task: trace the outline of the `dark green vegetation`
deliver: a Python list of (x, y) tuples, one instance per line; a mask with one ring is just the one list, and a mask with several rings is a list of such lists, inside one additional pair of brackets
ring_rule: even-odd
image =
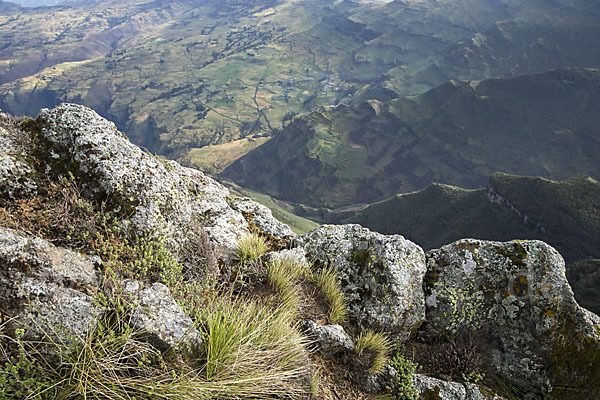
[[(217, 162), (205, 162), (193, 150), (208, 145), (220, 145), (245, 138), (268, 136), (288, 123), (294, 115), (332, 104), (359, 103), (368, 99), (387, 100), (402, 95), (421, 93), (450, 79), (481, 79), (543, 71), (561, 66), (592, 67), (600, 65), (600, 17), (598, 1), (537, 0), (524, 3), (513, 0), (401, 1), (378, 3), (301, 0), (222, 0), (190, 1), (111, 0), (95, 2), (75, 2), (50, 8), (24, 9), (0, 2), (0, 108), (16, 114), (35, 114), (40, 109), (68, 100), (88, 105), (113, 121), (135, 141), (151, 150), (217, 172), (261, 141), (243, 141), (234, 146), (237, 152)], [(343, 157), (350, 164), (356, 155), (351, 151)]]
[[(343, 221), (358, 223), (376, 231), (389, 234), (399, 233), (421, 245), (426, 250), (439, 247), (465, 237), (503, 241), (515, 239), (539, 239), (551, 244), (564, 256), (567, 263), (567, 275), (579, 304), (600, 314), (600, 303), (597, 297), (597, 291), (600, 286), (600, 197), (600, 183), (592, 178), (581, 175), (561, 182), (540, 178), (515, 176), (504, 174), (494, 174), (489, 179), (489, 188), (483, 189), (467, 190), (446, 185), (434, 184), (421, 191), (400, 195), (369, 206), (348, 217)], [(329, 217), (338, 220), (344, 218), (344, 214), (333, 215)]]
[(474, 83), (451, 81), (419, 96), (396, 99), (383, 103), (373, 100), (354, 106), (341, 106), (334, 109), (317, 111), (295, 120), (271, 140), (228, 167), (223, 174), (241, 185), (277, 198), (316, 207), (337, 207), (377, 201), (393, 195), (422, 189), (434, 181), (473, 189), (484, 186), (490, 173), (500, 171), (522, 175), (536, 175), (554, 179), (566, 179), (577, 174), (600, 176), (600, 165), (597, 160), (600, 149), (598, 130), (600, 121), (600, 69), (562, 69), (554, 71), (508, 79), (495, 79)]
[(436, 248), (464, 237), (502, 241), (514, 239), (541, 239), (553, 245), (570, 262), (586, 258), (600, 258), (600, 182), (588, 177), (578, 176), (566, 181), (559, 182), (541, 178), (515, 176), (504, 174), (494, 174), (489, 179), (489, 188), (468, 190), (446, 185), (434, 184), (423, 190), (413, 193), (401, 194), (387, 200), (373, 204), (346, 218), (346, 222), (352, 221), (384, 234), (401, 233), (426, 249)]
[(577, 302), (581, 305), (600, 315), (600, 305), (598, 299), (598, 291), (600, 287), (600, 259), (586, 259), (569, 265), (567, 269), (567, 277), (573, 289)]

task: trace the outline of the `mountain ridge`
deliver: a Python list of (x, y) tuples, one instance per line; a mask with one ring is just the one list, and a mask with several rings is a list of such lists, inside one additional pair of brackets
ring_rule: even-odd
[[(129, 0), (124, 1), (72, 2), (49, 8), (7, 10), (0, 17), (0, 36), (7, 46), (0, 50), (0, 107), (16, 114), (33, 115), (41, 109), (66, 101), (86, 104), (117, 123), (135, 142), (159, 153), (219, 173), (224, 165), (205, 164), (191, 153), (206, 146), (222, 145), (239, 140), (270, 136), (297, 114), (308, 113), (321, 106), (358, 103), (371, 99), (385, 100), (426, 91), (451, 79), (473, 80), (537, 72), (561, 66), (597, 67), (598, 5), (594, 2), (540, 0), (525, 4), (511, 0), (440, 2), (427, 1), (357, 2), (280, 1), (176, 2)], [(227, 165), (239, 157), (237, 152), (219, 164)], [(245, 152), (252, 146), (240, 146)]]
[(373, 100), (356, 105), (324, 109), (296, 118), (272, 139), (235, 162), (224, 171), (223, 176), (243, 186), (281, 199), (316, 207), (334, 208), (359, 203), (370, 203), (398, 193), (422, 189), (434, 181), (469, 188), (484, 186), (490, 173), (498, 171), (523, 175), (534, 175), (563, 180), (577, 174), (600, 175), (595, 155), (600, 148), (597, 132), (600, 98), (600, 69), (560, 69), (554, 71), (506, 79), (495, 79), (472, 83), (451, 81), (418, 96), (390, 100), (384, 103)]

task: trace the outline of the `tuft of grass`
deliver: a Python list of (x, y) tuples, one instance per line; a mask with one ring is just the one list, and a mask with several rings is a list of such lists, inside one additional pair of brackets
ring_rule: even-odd
[(292, 260), (285, 258), (275, 258), (266, 263), (265, 267), (267, 272), (267, 279), (269, 283), (277, 292), (282, 293), (288, 288), (294, 285), (295, 280), (300, 276), (302, 272)]
[(306, 342), (293, 325), (295, 314), (282, 306), (274, 311), (263, 304), (229, 296), (222, 296), (207, 307), (200, 309), (195, 317), (204, 334), (204, 344), (205, 350), (202, 374), (206, 382), (246, 382), (247, 387), (241, 385), (237, 389), (246, 391), (246, 395), (253, 398), (278, 397), (295, 398), (305, 395), (308, 390), (300, 382), (309, 374), (305, 350)]
[(347, 315), (346, 303), (335, 268), (329, 267), (321, 270), (313, 274), (311, 278), (317, 284), (330, 307), (328, 318), (329, 323), (333, 324), (337, 324), (345, 320)]
[(367, 355), (370, 356), (370, 365), (367, 371), (372, 374), (379, 374), (384, 370), (390, 359), (390, 349), (391, 345), (389, 339), (385, 334), (369, 330), (366, 332), (361, 334), (357, 340), (356, 351), (359, 356)]
[(255, 260), (263, 254), (268, 250), (268, 246), (267, 242), (265, 238), (255, 233), (251, 233), (240, 240), (237, 247), (236, 254), (238, 259), (242, 262)]
[(300, 278), (308, 276), (310, 272), (309, 266), (292, 258), (283, 257), (281, 258), (272, 258), (265, 266), (267, 274), (267, 280), (272, 288), (278, 293), (280, 300), (280, 306), (291, 312), (298, 312), (302, 301), (301, 290), (297, 283)]
[(320, 391), (321, 381), (321, 372), (317, 370), (311, 375), (310, 382), (310, 392), (312, 396), (318, 396), (318, 395)]
[[(306, 398), (310, 390), (308, 385), (309, 369), (305, 341), (293, 324), (295, 315), (282, 308), (274, 311), (266, 305), (233, 297), (229, 293), (207, 298), (202, 309), (196, 307), (194, 317), (203, 334), (203, 349), (190, 358), (181, 357), (175, 349), (163, 353), (146, 341), (144, 332), (130, 327), (128, 305), (120, 297), (109, 299), (101, 297), (99, 301), (106, 307), (106, 312), (84, 340), (53, 340), (54, 333), (49, 331), (41, 342), (24, 344), (3, 334), (0, 338), (14, 340), (16, 351), (0, 345), (3, 364), (0, 368), (0, 399), (17, 398), (42, 400), (58, 398), (62, 399), (125, 400), (137, 399), (206, 400), (216, 399), (231, 400), (244, 398), (263, 399), (285, 398), (290, 399)], [(51, 359), (40, 357), (39, 345), (45, 347), (52, 346), (59, 356)]]

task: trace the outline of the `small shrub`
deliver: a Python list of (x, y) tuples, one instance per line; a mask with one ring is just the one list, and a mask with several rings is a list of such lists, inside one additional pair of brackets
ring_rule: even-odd
[(345, 320), (347, 312), (346, 309), (346, 303), (335, 269), (330, 267), (322, 269), (318, 272), (313, 274), (311, 278), (317, 284), (330, 307), (328, 318), (329, 323), (333, 324), (337, 324)]
[(390, 362), (390, 366), (396, 370), (396, 374), (392, 378), (390, 384), (387, 388), (392, 394), (396, 400), (419, 400), (419, 394), (413, 384), (412, 379), (419, 367), (415, 362), (404, 356), (404, 346), (398, 346)]
[(213, 246), (207, 233), (200, 223), (196, 223), (188, 236), (188, 240), (179, 248), (176, 256), (182, 265), (184, 276), (186, 280), (204, 280), (214, 278), (218, 273), (218, 265)]
[(54, 393), (55, 382), (52, 380), (53, 374), (48, 370), (40, 359), (35, 357), (37, 353), (33, 347), (22, 340), (23, 330), (17, 329), (13, 338), (9, 336), (5, 333), (7, 321), (2, 321), (0, 315), (0, 400), (19, 399), (43, 400), (55, 398)]
[(454, 380), (459, 380), (470, 383), (477, 383), (482, 381), (486, 375), (486, 371), (491, 369), (489, 362), (491, 356), (489, 353), (489, 345), (481, 334), (476, 334), (463, 330), (459, 330), (456, 334), (448, 337), (438, 339), (430, 343), (426, 352), (427, 365), (428, 369), (435, 375), (444, 375), (449, 376)]
[(368, 356), (369, 365), (368, 372), (371, 374), (379, 374), (384, 370), (389, 361), (390, 345), (389, 340), (385, 334), (370, 330), (365, 333), (361, 333), (357, 341), (356, 347), (356, 351), (359, 357)]
[(99, 235), (97, 252), (104, 261), (104, 270), (107, 275), (112, 275), (139, 280), (152, 281), (159, 281), (170, 287), (176, 286), (183, 278), (183, 267), (166, 247), (163, 239), (147, 234), (129, 238), (122, 234), (118, 222), (115, 220), (106, 222), (104, 232)]
[(265, 238), (255, 233), (251, 233), (241, 239), (238, 243), (237, 251), (236, 252), (238, 260), (242, 261), (242, 262), (255, 260), (256, 259), (263, 254), (268, 250), (268, 246), (267, 242)]

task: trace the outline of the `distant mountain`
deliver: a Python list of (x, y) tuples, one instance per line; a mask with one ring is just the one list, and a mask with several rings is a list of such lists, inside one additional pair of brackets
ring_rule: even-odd
[(600, 52), (592, 49), (600, 47), (600, 1), (564, 0), (551, 1), (541, 0), (523, 1), (505, 0), (501, 1), (477, 1), (470, 4), (454, 5), (452, 1), (442, 1), (438, 7), (440, 12), (449, 15), (460, 10), (480, 22), (480, 11), (473, 11), (469, 8), (476, 3), (484, 4), (490, 8), (489, 16), (499, 16), (503, 12), (506, 17), (496, 19), (493, 24), (481, 24), (475, 29), (475, 33), (450, 45), (423, 61), (409, 66), (401, 65), (386, 72), (388, 79), (384, 86), (402, 94), (419, 94), (449, 80), (482, 80), (497, 77), (512, 77), (524, 74), (537, 73), (566, 66), (595, 67), (600, 66)]
[(573, 289), (577, 302), (581, 305), (597, 314), (600, 314), (600, 301), (598, 294), (600, 287), (600, 259), (586, 259), (573, 264), (569, 265), (567, 269), (567, 277), (570, 284)]
[(61, 3), (67, 0), (13, 0), (10, 2), (18, 4), (24, 7), (30, 7), (49, 6), (53, 6)]
[[(297, 114), (304, 114), (323, 106), (360, 103), (372, 99), (384, 101), (409, 94), (422, 93), (450, 79), (480, 79), (536, 72), (558, 67), (600, 67), (600, 43), (598, 1), (562, 0), (534, 0), (526, 2), (511, 0), (411, 0), (384, 2), (317, 0), (155, 0), (67, 1), (56, 7), (28, 9), (0, 7), (0, 108), (18, 114), (36, 114), (40, 108), (66, 101), (86, 104), (112, 120), (133, 140), (151, 150), (216, 173), (262, 141), (257, 139), (271, 136)], [(203, 158), (205, 146), (222, 155), (217, 163)]]
[(600, 301), (597, 296), (600, 284), (600, 182), (590, 177), (578, 176), (561, 182), (535, 177), (526, 177), (503, 174), (492, 174), (487, 188), (468, 190), (445, 185), (434, 184), (423, 190), (414, 193), (402, 194), (368, 206), (341, 221), (345, 223), (358, 223), (373, 230), (388, 234), (399, 233), (421, 245), (426, 250), (436, 248), (464, 237), (472, 237), (503, 241), (515, 239), (539, 239), (551, 244), (564, 256), (568, 264), (567, 274), (579, 302), (596, 313), (600, 313)]
[(526, 177), (499, 173), (490, 175), (488, 187), (470, 190), (447, 185), (433, 184), (421, 191), (397, 195), (389, 199), (367, 206), (344, 219), (346, 223), (357, 223), (386, 234), (400, 233), (427, 249), (437, 248), (463, 237), (474, 237), (492, 240), (533, 239), (544, 240), (556, 247), (569, 263), (588, 258), (600, 258), (600, 183), (593, 178), (581, 175), (565, 181), (555, 181), (537, 177)]
[(223, 175), (241, 185), (280, 199), (315, 207), (335, 208), (355, 204), (374, 202), (396, 194), (422, 189), (434, 182), (470, 188), (484, 187), (490, 174), (499, 171), (521, 175), (535, 175), (555, 179), (566, 179), (579, 173), (600, 177), (600, 133), (600, 69), (562, 69), (539, 74), (527, 75), (509, 79), (495, 79), (478, 82), (451, 81), (419, 96), (391, 100), (387, 102), (368, 101), (358, 105), (324, 109), (295, 119), (273, 138), (234, 163), (225, 170)]

